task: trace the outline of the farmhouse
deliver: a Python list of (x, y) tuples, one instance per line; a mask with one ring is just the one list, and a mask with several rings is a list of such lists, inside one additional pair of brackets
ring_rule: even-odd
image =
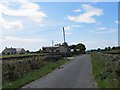
[(21, 48), (11, 48), (13, 47), (9, 48), (6, 47), (2, 52), (2, 55), (6, 55), (17, 54), (24, 54), (25, 53), (25, 49)]

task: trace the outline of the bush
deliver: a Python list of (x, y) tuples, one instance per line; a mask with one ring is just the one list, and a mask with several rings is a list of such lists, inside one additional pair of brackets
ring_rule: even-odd
[(44, 61), (57, 61), (61, 59), (63, 57), (60, 55), (47, 55), (49, 56), (44, 56)]
[(103, 88), (109, 87), (110, 88), (120, 88), (120, 67), (119, 69), (120, 63), (120, 56), (118, 55), (108, 54), (104, 54), (98, 53), (100, 54), (92, 54), (92, 59), (93, 69), (93, 73), (98, 84), (98, 87)]
[(44, 63), (46, 62), (44, 62), (42, 57), (38, 56), (32, 56), (34, 57), (29, 57), (20, 59), (18, 58), (17, 60), (17, 58), (13, 60), (12, 59), (12, 58), (8, 60), (4, 60), (3, 65), (3, 66), (2, 70), (3, 68), (2, 72), (3, 71), (2, 75), (3, 83), (5, 83), (7, 81), (13, 81), (18, 78), (22, 77), (23, 75), (24, 74), (31, 71), (39, 69), (46, 64)]

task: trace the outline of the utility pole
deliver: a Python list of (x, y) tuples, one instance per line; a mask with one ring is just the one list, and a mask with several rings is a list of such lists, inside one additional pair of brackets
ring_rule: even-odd
[(67, 47), (65, 45), (65, 31), (63, 26), (63, 32), (64, 44), (63, 44), (65, 48), (65, 60), (66, 58), (66, 49)]
[(52, 39), (52, 46), (53, 48), (54, 41)]
[[(52, 46), (53, 48), (54, 41), (52, 39)], [(54, 50), (53, 52), (53, 49), (51, 51), (53, 55)]]
[(64, 44), (65, 42), (65, 31), (63, 26), (63, 32)]

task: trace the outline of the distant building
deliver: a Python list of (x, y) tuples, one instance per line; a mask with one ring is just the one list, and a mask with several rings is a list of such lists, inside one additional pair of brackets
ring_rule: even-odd
[(24, 54), (25, 53), (25, 49), (23, 48), (16, 48), (16, 52), (19, 54)]
[(7, 48), (7, 47), (2, 51), (2, 55), (7, 55), (16, 54), (16, 49), (11, 47), (12, 48)]
[(42, 47), (42, 50), (45, 52), (68, 52), (70, 50), (64, 46), (60, 45), (62, 46), (56, 47)]
[(53, 51), (59, 47), (42, 47), (42, 50), (45, 52), (55, 52)]
[(25, 49), (21, 48), (11, 48), (13, 47), (9, 48), (6, 47), (2, 52), (2, 55), (6, 55), (17, 54), (24, 54), (25, 53)]
[(64, 46), (59, 46), (58, 48), (53, 51), (56, 52), (68, 52), (68, 48), (67, 48)]

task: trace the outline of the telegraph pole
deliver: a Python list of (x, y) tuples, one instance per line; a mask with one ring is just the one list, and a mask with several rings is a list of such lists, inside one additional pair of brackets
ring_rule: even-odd
[(54, 41), (52, 39), (52, 46), (53, 48)]
[(63, 26), (63, 32), (64, 44), (65, 42), (65, 31)]
[[(54, 41), (52, 39), (52, 46), (53, 48), (53, 45)], [(51, 50), (52, 55), (54, 51), (53, 50), (52, 48)]]
[(65, 53), (65, 60), (66, 58), (66, 49), (67, 47), (65, 45), (65, 31), (63, 26), (63, 37), (64, 41)]

